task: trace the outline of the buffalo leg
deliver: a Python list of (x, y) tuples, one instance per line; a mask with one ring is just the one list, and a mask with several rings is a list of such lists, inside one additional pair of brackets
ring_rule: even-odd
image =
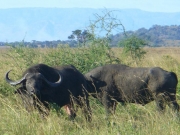
[(103, 93), (102, 102), (105, 108), (106, 112), (107, 115), (112, 114), (116, 113), (115, 112), (117, 103), (113, 100), (110, 98), (110, 95), (109, 97), (107, 93)]
[(92, 120), (91, 116), (92, 117), (91, 109), (89, 103), (89, 99), (88, 101), (87, 97), (80, 97), (79, 101), (80, 99), (80, 106), (82, 110), (82, 112), (84, 115), (87, 121), (91, 121)]
[(169, 103), (168, 104), (169, 107), (172, 108), (173, 111), (175, 111), (179, 112), (179, 104), (177, 103), (175, 94), (170, 94), (172, 95), (168, 95), (170, 99)]
[(83, 106), (85, 107), (84, 110), (85, 117), (87, 121), (91, 121), (92, 119), (92, 114), (91, 109), (89, 103), (89, 101), (88, 100), (84, 101), (87, 103)]
[(165, 109), (165, 100), (163, 95), (161, 94), (158, 95), (158, 97), (157, 95), (155, 99), (158, 111), (163, 112)]
[(175, 111), (179, 112), (179, 103), (178, 105), (177, 101), (175, 101), (171, 102), (172, 106), (171, 104), (172, 107), (170, 107), (174, 110), (172, 111)]

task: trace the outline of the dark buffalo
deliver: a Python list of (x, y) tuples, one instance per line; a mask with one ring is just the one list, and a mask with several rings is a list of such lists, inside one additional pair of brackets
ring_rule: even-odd
[(94, 97), (99, 99), (106, 109), (107, 113), (111, 112), (109, 111), (115, 112), (116, 104), (117, 102), (121, 102), (122, 104), (127, 103), (135, 103), (144, 105), (154, 100), (155, 100), (158, 108), (161, 111), (165, 109), (165, 102), (175, 110), (179, 112), (179, 106), (176, 100), (176, 87), (178, 82), (177, 77), (175, 73), (166, 71), (161, 68), (157, 67), (130, 67), (125, 65), (117, 64), (110, 64), (112, 65), (107, 65), (96, 68), (85, 74), (90, 86), (88, 90)]
[(74, 102), (78, 106), (82, 108), (83, 112), (84, 113), (87, 120), (91, 120), (91, 113), (88, 98), (88, 93), (86, 92), (86, 88), (87, 86), (85, 78), (75, 67), (71, 65), (55, 67), (51, 67), (44, 64), (38, 64), (29, 68), (24, 72), (23, 76), (20, 80), (16, 81), (12, 81), (8, 76), (10, 71), (7, 72), (5, 77), (7, 82), (12, 85), (16, 85), (21, 84), (21, 87), (15, 92), (23, 95), (23, 101), (31, 105), (36, 106), (39, 110), (39, 111), (44, 113), (41, 108), (41, 107), (37, 105), (37, 101), (39, 100), (43, 105), (44, 107), (49, 109), (48, 105), (50, 105), (47, 103), (55, 103), (60, 107), (65, 106), (67, 113), (73, 118), (75, 117), (75, 113)]

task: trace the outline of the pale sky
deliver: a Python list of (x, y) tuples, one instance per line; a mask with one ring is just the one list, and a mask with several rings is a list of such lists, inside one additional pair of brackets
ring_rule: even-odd
[(12, 8), (31, 7), (48, 7), (67, 8), (77, 7), (82, 8), (118, 8), (122, 9), (127, 8), (135, 8), (147, 11), (158, 12), (180, 12), (180, 0), (0, 0), (0, 8)]

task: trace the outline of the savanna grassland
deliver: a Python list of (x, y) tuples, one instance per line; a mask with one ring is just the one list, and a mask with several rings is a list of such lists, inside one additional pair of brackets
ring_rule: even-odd
[[(118, 48), (108, 48), (104, 46), (96, 46), (75, 48), (63, 47), (61, 46), (57, 48), (41, 48), (36, 49), (21, 47), (5, 49), (0, 49), (0, 135), (161, 135), (180, 135), (180, 116), (178, 116), (167, 107), (164, 114), (157, 112), (155, 102), (152, 102), (144, 106), (133, 104), (129, 104), (125, 107), (118, 103), (116, 114), (111, 116), (107, 119), (103, 106), (96, 100), (90, 97), (90, 102), (92, 110), (92, 122), (86, 122), (80, 110), (78, 111), (77, 116), (74, 121), (69, 120), (68, 117), (63, 108), (56, 113), (56, 109), (52, 106), (50, 114), (46, 119), (42, 119), (36, 111), (29, 113), (24, 108), (20, 98), (12, 92), (16, 89), (16, 88), (6, 83), (4, 79), (4, 75), (8, 70), (13, 69), (10, 75), (11, 78), (15, 80), (20, 78), (24, 70), (31, 65), (39, 63), (44, 63), (53, 66), (58, 65), (71, 64), (75, 66), (84, 74), (95, 67), (111, 63), (122, 63), (134, 67), (141, 66), (145, 67), (150, 66), (159, 66), (166, 70), (175, 72), (180, 80), (180, 48), (144, 48), (147, 53), (146, 53), (141, 61), (136, 61), (129, 57), (122, 56), (122, 49)], [(180, 103), (180, 84), (178, 84), (177, 95), (178, 102)]]

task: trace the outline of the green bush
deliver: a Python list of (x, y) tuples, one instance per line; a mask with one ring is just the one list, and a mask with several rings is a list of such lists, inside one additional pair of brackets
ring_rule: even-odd
[(132, 36), (128, 37), (125, 39), (119, 42), (119, 46), (122, 47), (123, 47), (123, 52), (122, 56), (123, 55), (125, 59), (129, 59), (129, 58), (133, 60), (133, 63), (134, 61), (137, 66), (137, 63), (141, 61), (144, 57), (146, 53), (145, 49), (144, 51), (143, 48), (146, 44), (147, 45), (146, 41), (139, 38), (135, 36)]

